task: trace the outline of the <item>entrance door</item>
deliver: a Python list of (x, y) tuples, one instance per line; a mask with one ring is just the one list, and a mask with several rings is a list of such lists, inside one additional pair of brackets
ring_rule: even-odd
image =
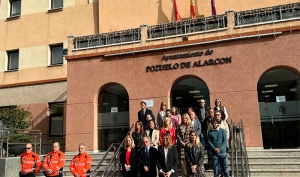
[(194, 111), (195, 110), (199, 107), (199, 100), (203, 98), (206, 102), (206, 106), (208, 106), (209, 108), (210, 103), (209, 92), (208, 88), (205, 82), (198, 78), (192, 77), (188, 77), (190, 78), (183, 78), (176, 82), (172, 88), (171, 93), (171, 106), (173, 106), (178, 107), (180, 114), (186, 113), (189, 107), (193, 107)]
[(103, 89), (101, 93), (99, 94), (98, 103), (98, 144), (99, 150), (106, 151), (112, 143), (121, 143), (125, 136), (129, 130), (129, 99), (128, 94), (126, 90), (122, 85), (118, 84), (112, 84)]
[(259, 80), (257, 88), (262, 132), (263, 142), (264, 148), (293, 148), (300, 147), (300, 113), (299, 90), (300, 90), (299, 83), (300, 79), (298, 75), (294, 72), (288, 69), (273, 69), (264, 73)]

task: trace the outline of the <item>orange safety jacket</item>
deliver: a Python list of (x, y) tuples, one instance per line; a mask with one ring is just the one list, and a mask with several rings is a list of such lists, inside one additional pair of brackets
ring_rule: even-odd
[(39, 155), (33, 152), (28, 153), (24, 152), (25, 153), (22, 153), (20, 157), (21, 167), (21, 173), (24, 174), (33, 173), (38, 174), (42, 167), (41, 161), (40, 160)]
[[(58, 176), (60, 171), (62, 171), (62, 169), (65, 163), (66, 158), (64, 153), (60, 151), (55, 152), (51, 151), (46, 156), (44, 160), (44, 165), (43, 163), (44, 170), (48, 177), (49, 176)], [(48, 170), (50, 169), (54, 172), (50, 174), (48, 174), (47, 170)]]
[(89, 173), (91, 166), (92, 160), (89, 154), (85, 153), (81, 153), (83, 154), (78, 154), (74, 156), (70, 164), (70, 170), (73, 175), (76, 173), (78, 173), (80, 177), (84, 177), (88, 176), (85, 174)]

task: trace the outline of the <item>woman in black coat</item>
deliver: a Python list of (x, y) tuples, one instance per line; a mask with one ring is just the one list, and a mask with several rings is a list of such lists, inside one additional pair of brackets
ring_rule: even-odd
[(204, 157), (204, 153), (203, 148), (197, 134), (193, 129), (189, 134), (189, 142), (186, 144), (185, 149), (185, 156), (187, 163), (187, 176), (190, 177), (205, 177), (205, 171), (203, 163)]
[(159, 146), (158, 150), (157, 167), (159, 171), (159, 176), (162, 177), (178, 177), (178, 171), (177, 167), (178, 163), (178, 157), (177, 148), (174, 146), (172, 146), (172, 141), (170, 135), (167, 133), (163, 135), (162, 142), (162, 146)]
[(129, 136), (126, 136), (124, 146), (121, 148), (120, 153), (120, 162), (122, 166), (122, 171), (123, 177), (132, 177), (136, 176), (137, 170), (137, 166), (138, 152), (136, 148), (135, 147), (134, 141), (131, 135), (127, 135)]
[(145, 135), (143, 125), (141, 121), (137, 121), (135, 124), (135, 129), (132, 133), (133, 141), (134, 139), (134, 144), (135, 144), (137, 149), (139, 150), (141, 149), (143, 145), (142, 143), (142, 139)]

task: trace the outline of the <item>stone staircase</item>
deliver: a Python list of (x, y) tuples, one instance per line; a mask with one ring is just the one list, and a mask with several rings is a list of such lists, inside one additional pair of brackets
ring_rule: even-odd
[(271, 176), (275, 177), (279, 176), (281, 177), (300, 176), (300, 149), (268, 149), (254, 150), (248, 149), (247, 153), (248, 153), (249, 164), (250, 168), (250, 176), (253, 177)]
[[(264, 176), (281, 177), (300, 176), (300, 149), (253, 149), (249, 148), (247, 152), (248, 153), (248, 157), (250, 172), (250, 177), (262, 177)], [(66, 152), (66, 161), (63, 173), (64, 177), (73, 177), (69, 170), (69, 165), (73, 156), (77, 153), (73, 152)], [(92, 158), (92, 164), (91, 171), (95, 168), (105, 153), (105, 152), (96, 153), (92, 153), (88, 152)], [(101, 176), (105, 168), (108, 164), (114, 153), (109, 153), (107, 157), (103, 162), (99, 169), (97, 171), (96, 176), (99, 177)], [(206, 170), (206, 177), (213, 177), (213, 170)], [(231, 167), (230, 152), (228, 155), (229, 170), (230, 172)], [(204, 160), (204, 164), (206, 167), (208, 166), (207, 161), (208, 161), (206, 156)], [(179, 175), (181, 171), (180, 168), (180, 164), (178, 164)], [(42, 171), (37, 176), (43, 176)], [(238, 176), (243, 176), (240, 171)], [(237, 160), (240, 162), (240, 159)]]

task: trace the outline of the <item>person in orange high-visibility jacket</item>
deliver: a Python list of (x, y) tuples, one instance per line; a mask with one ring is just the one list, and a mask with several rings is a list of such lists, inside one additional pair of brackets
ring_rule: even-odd
[(31, 143), (27, 143), (25, 146), (25, 152), (21, 154), (20, 158), (21, 166), (21, 171), (19, 172), (19, 176), (22, 177), (35, 177), (39, 172), (42, 167), (42, 165), (38, 154), (34, 153), (32, 150), (32, 145)]
[(61, 177), (62, 175), (63, 165), (64, 167), (66, 156), (65, 158), (65, 154), (58, 149), (60, 149), (60, 145), (58, 142), (54, 142), (56, 143), (53, 143), (53, 148), (52, 146), (53, 151), (49, 152), (46, 156), (44, 160), (44, 165), (43, 163), (44, 171), (44, 175), (47, 177)]
[(74, 177), (84, 177), (89, 176), (91, 166), (92, 162), (90, 155), (85, 152), (86, 147), (84, 143), (80, 143), (78, 147), (79, 150), (79, 154), (75, 155), (73, 158), (69, 167), (70, 167), (70, 170)]

